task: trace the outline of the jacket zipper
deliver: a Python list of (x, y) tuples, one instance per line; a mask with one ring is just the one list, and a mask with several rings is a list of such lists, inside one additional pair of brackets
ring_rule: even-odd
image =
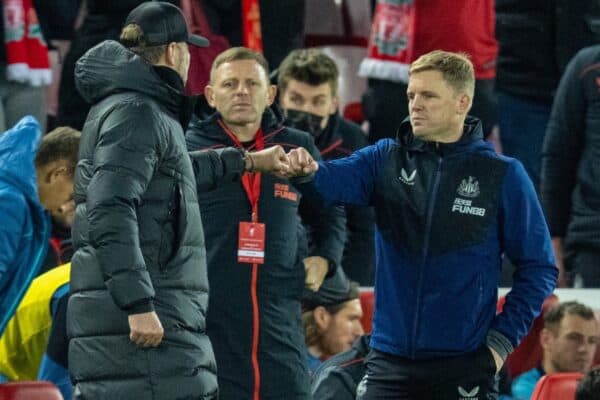
[(422, 289), (424, 274), (424, 270), (427, 264), (427, 258), (429, 247), (433, 212), (436, 202), (437, 193), (439, 188), (439, 184), (441, 176), (441, 171), (442, 157), (439, 157), (437, 161), (437, 169), (435, 173), (433, 186), (427, 210), (426, 228), (425, 231), (422, 258), (422, 264), (419, 271), (419, 276), (417, 290), (415, 310), (415, 315), (411, 340), (410, 345), (409, 353), (413, 359), (415, 355), (416, 339), (418, 330), (421, 302)]

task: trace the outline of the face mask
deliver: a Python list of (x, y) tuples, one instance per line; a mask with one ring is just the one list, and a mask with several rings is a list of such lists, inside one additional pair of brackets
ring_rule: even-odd
[(299, 130), (305, 131), (309, 133), (314, 137), (318, 137), (322, 134), (323, 130), (321, 126), (324, 117), (320, 116), (310, 113), (296, 110), (288, 109), (286, 112), (286, 121), (285, 125)]

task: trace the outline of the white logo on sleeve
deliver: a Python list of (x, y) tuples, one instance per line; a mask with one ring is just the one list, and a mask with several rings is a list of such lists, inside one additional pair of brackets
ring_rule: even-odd
[(466, 390), (460, 386), (458, 386), (459, 400), (478, 400), (478, 396), (480, 388), (479, 386), (474, 387), (470, 392)]
[(416, 170), (416, 168), (409, 176), (406, 171), (403, 167), (401, 170), (401, 175), (399, 178), (400, 181), (407, 185), (411, 185), (411, 186), (415, 184)]

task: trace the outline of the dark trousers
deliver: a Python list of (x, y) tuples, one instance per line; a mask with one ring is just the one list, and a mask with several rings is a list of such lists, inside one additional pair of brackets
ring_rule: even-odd
[(368, 356), (367, 363), (367, 372), (357, 389), (357, 400), (482, 400), (497, 399), (498, 394), (495, 376), (496, 366), (490, 350), (484, 345), (474, 352), (459, 356), (424, 360), (413, 360), (388, 354), (372, 349)]

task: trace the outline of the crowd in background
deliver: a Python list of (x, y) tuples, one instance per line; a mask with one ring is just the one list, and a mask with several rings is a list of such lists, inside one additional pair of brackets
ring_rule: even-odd
[[(558, 287), (600, 288), (600, 192), (597, 183), (600, 141), (600, 1), (494, 0), (429, 1), (413, 0), (168, 0), (182, 9), (191, 31), (209, 39), (211, 46), (190, 48), (189, 73), (180, 90), (198, 98), (188, 103), (166, 92), (160, 94), (182, 124), (186, 142), (161, 144), (161, 151), (176, 159), (181, 151), (212, 154), (192, 157), (193, 174), (183, 162), (162, 163), (155, 180), (139, 180), (140, 187), (149, 188), (149, 198), (135, 192), (137, 186), (110, 193), (107, 188), (123, 182), (118, 174), (102, 183), (87, 178), (96, 168), (124, 168), (137, 177), (150, 175), (159, 162), (146, 155), (154, 143), (105, 143), (107, 150), (119, 146), (124, 162), (93, 154), (86, 132), (100, 129), (111, 106), (91, 107), (122, 89), (157, 90), (131, 61), (120, 54), (115, 40), (125, 44), (122, 29), (142, 0), (3, 0), (0, 57), (0, 132), (0, 233), (0, 375), (4, 381), (42, 379), (53, 381), (67, 399), (73, 394), (66, 347), (72, 338), (71, 358), (90, 350), (86, 336), (101, 329), (87, 319), (67, 334), (67, 313), (89, 301), (111, 314), (97, 286), (100, 276), (71, 270), (74, 248), (80, 248), (73, 265), (112, 263), (111, 277), (134, 273), (120, 270), (119, 261), (146, 262), (141, 253), (86, 250), (88, 243), (115, 241), (120, 247), (131, 246), (125, 234), (135, 231), (126, 210), (105, 227), (101, 218), (104, 208), (122, 209), (121, 199), (130, 197), (151, 220), (136, 244), (157, 259), (158, 276), (172, 268), (170, 259), (177, 259), (183, 272), (166, 296), (172, 307), (183, 308), (186, 301), (197, 302), (208, 314), (184, 329), (206, 329), (216, 353), (197, 362), (195, 381), (208, 397), (218, 376), (222, 399), (247, 398), (261, 382), (262, 398), (290, 398), (340, 399), (344, 390), (355, 396), (360, 378), (350, 387), (322, 385), (340, 372), (361, 378), (365, 368), (347, 371), (345, 365), (361, 366), (371, 340), (359, 323), (362, 314), (357, 287), (375, 285), (375, 226), (384, 224), (370, 206), (327, 206), (291, 185), (264, 173), (262, 179), (275, 187), (274, 202), (257, 209), (251, 199), (253, 181), (232, 187), (219, 185), (249, 171), (275, 171), (270, 162), (227, 154), (226, 146), (244, 148), (243, 134), (227, 129), (236, 116), (215, 82), (227, 80), (227, 73), (254, 79), (252, 62), (275, 84), (258, 107), (260, 138), (252, 152), (279, 144), (286, 152), (297, 147), (307, 148), (315, 160), (329, 161), (345, 157), (381, 139), (396, 138), (409, 115), (409, 72), (411, 64), (434, 49), (467, 54), (474, 67), (474, 102), (468, 115), (480, 119), (482, 135), (498, 153), (520, 160), (542, 205), (558, 270)], [(502, 372), (501, 390), (508, 399), (528, 399), (542, 375), (570, 371), (587, 373), (592, 367), (599, 332), (594, 311), (581, 304), (566, 303), (544, 317), (545, 325), (539, 341), (544, 351), (537, 367), (517, 377)], [(256, 216), (279, 229), (263, 243), (272, 259), (249, 261), (254, 269), (232, 274), (240, 260), (233, 247), (238, 241), (238, 223)], [(168, 312), (162, 301), (138, 301), (153, 292), (140, 271), (140, 286), (132, 289), (115, 277), (111, 281), (130, 313)], [(207, 299), (206, 278), (187, 275), (193, 246), (201, 254), (205, 245), (195, 234), (206, 235), (207, 275), (211, 290)], [(168, 125), (155, 110), (138, 105), (127, 111), (133, 126)], [(89, 363), (80, 362), (75, 379), (93, 396), (98, 375), (119, 386)], [(203, 229), (191, 223), (198, 212), (192, 188), (172, 182), (189, 173), (195, 177)], [(502, 286), (510, 286), (520, 270), (506, 258), (499, 278)], [(252, 290), (245, 283), (254, 282), (263, 262), (274, 266)], [(155, 74), (175, 88), (179, 79), (160, 69)], [(102, 346), (113, 350), (124, 344), (106, 334)], [(204, 339), (175, 334), (168, 339), (193, 344)], [(96, 71), (106, 71), (124, 87), (113, 87)], [(70, 280), (84, 296), (69, 302)], [(411, 186), (414, 174), (403, 169), (398, 179)], [(89, 219), (86, 209), (74, 207), (83, 200), (95, 205)], [(254, 333), (259, 322), (264, 332), (259, 346)], [(239, 63), (239, 70), (218, 70), (226, 63)], [(86, 237), (89, 226), (99, 229), (98, 237)], [(598, 374), (591, 372), (584, 382), (598, 381)], [(210, 164), (210, 181), (200, 179)], [(200, 295), (186, 293), (190, 286), (199, 289)], [(306, 373), (306, 380), (285, 380)], [(173, 312), (173, 324), (185, 326)], [(265, 161), (279, 155), (260, 153)], [(250, 317), (260, 309), (261, 322)], [(147, 156), (136, 160), (133, 149)], [(577, 361), (564, 360), (578, 353)]]

